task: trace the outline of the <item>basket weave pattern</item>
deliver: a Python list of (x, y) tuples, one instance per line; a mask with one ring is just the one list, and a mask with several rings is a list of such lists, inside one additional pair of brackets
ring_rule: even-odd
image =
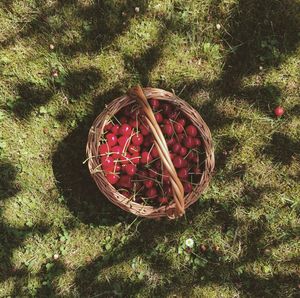
[[(89, 132), (86, 150), (89, 170), (99, 189), (110, 201), (124, 210), (143, 217), (152, 218), (168, 217), (172, 219), (182, 215), (185, 209), (195, 202), (208, 185), (213, 171), (215, 162), (211, 134), (209, 129), (197, 111), (184, 101), (172, 93), (161, 89), (153, 88), (144, 88), (140, 94), (138, 87), (129, 90), (129, 94), (117, 98), (111, 102), (95, 120)], [(149, 109), (149, 105), (145, 100), (143, 105), (143, 94), (148, 99), (155, 98), (162, 101), (169, 102), (177, 107), (196, 126), (200, 133), (202, 144), (205, 154), (204, 168), (199, 182), (188, 195), (183, 198), (183, 192), (182, 185), (177, 176), (176, 171), (172, 175), (172, 168), (173, 164), (169, 164), (169, 169), (167, 168), (170, 175), (174, 196), (174, 200), (167, 205), (159, 207), (147, 206), (137, 203), (119, 193), (110, 183), (108, 183), (99, 163), (98, 158), (98, 149), (101, 137), (105, 127), (113, 116), (123, 108), (128, 105), (138, 101), (145, 110)], [(170, 163), (169, 154), (164, 150), (165, 140), (161, 139), (159, 124), (153, 122), (151, 126), (151, 110), (147, 115), (149, 125), (154, 137), (155, 143), (165, 166)]]

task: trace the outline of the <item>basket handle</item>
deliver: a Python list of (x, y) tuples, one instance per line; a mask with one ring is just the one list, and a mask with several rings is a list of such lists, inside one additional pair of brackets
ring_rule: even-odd
[(152, 109), (145, 95), (143, 90), (139, 84), (128, 91), (129, 96), (135, 99), (140, 105), (143, 109), (146, 115), (145, 118), (154, 137), (154, 143), (157, 149), (162, 162), (169, 174), (172, 187), (175, 204), (176, 209), (172, 208), (171, 215), (170, 212), (167, 212), (169, 217), (173, 218), (178, 216), (182, 216), (185, 212), (184, 201), (184, 189), (182, 184), (178, 176), (170, 156), (166, 141), (162, 132), (156, 120)]

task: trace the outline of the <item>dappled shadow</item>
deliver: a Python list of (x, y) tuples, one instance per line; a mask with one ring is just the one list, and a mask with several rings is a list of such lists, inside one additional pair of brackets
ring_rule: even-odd
[[(152, 70), (158, 62), (162, 54), (163, 47), (161, 47), (161, 45), (156, 44), (145, 52), (141, 57), (135, 58), (129, 57), (125, 57), (126, 64), (126, 68), (132, 73), (136, 72), (139, 76), (139, 80), (141, 85), (144, 86), (149, 86), (150, 80), (149, 76)], [(157, 40), (162, 41), (162, 32), (160, 32), (160, 36)]]
[[(299, 16), (300, 6), (298, 2), (289, 0), (281, 1), (254, 1), (242, 0), (234, 7), (233, 14), (228, 23), (229, 30), (224, 32), (223, 38), (225, 46), (230, 52), (225, 61), (222, 76), (215, 85), (215, 90), (222, 96), (237, 96), (259, 108), (263, 112), (270, 114), (281, 95), (280, 89), (274, 85), (265, 84), (259, 77), (260, 67), (264, 70), (280, 65), (286, 58), (290, 54), (294, 52), (299, 44), (300, 38), (296, 33), (300, 25), (300, 18)], [(256, 87), (244, 87), (241, 82), (244, 78), (254, 74), (258, 75)]]
[[(136, 232), (123, 243), (115, 243), (116, 247), (96, 259), (90, 264), (81, 268), (77, 271), (76, 282), (78, 291), (82, 295), (99, 294), (103, 292), (103, 289), (110, 290), (114, 289), (112, 284), (109, 281), (104, 283), (99, 283), (97, 275), (98, 274), (107, 268), (132, 260), (136, 257), (140, 256), (141, 254), (145, 256), (144, 261), (150, 266), (150, 270), (156, 271), (163, 268), (164, 272), (170, 269), (170, 264), (163, 254), (159, 257), (153, 256), (151, 254), (157, 244), (157, 240), (167, 236), (176, 231), (177, 232), (182, 231), (187, 228), (187, 223), (183, 221), (173, 222), (168, 222), (163, 220), (159, 221), (143, 220), (136, 228)], [(122, 291), (127, 292), (123, 294), (125, 298), (135, 293), (138, 293), (141, 287), (134, 288), (135, 282), (128, 280), (125, 284), (122, 281)], [(141, 282), (145, 287), (145, 278)]]
[(36, 294), (35, 292), (36, 297), (55, 297), (59, 296), (58, 290), (57, 287), (57, 278), (66, 272), (66, 268), (63, 263), (64, 262), (57, 260), (53, 260), (55, 261), (48, 263), (52, 266), (48, 268), (45, 266), (41, 269), (38, 275), (40, 276), (42, 283), (42, 285), (36, 289)]
[(19, 188), (16, 184), (15, 182), (16, 176), (18, 172), (17, 168), (12, 164), (9, 162), (5, 160), (0, 160), (0, 174), (1, 172), (0, 179), (0, 202), (1, 204), (1, 200), (14, 196), (20, 189)]
[[(117, 36), (127, 31), (130, 25), (130, 20), (137, 16), (142, 16), (145, 12), (148, 5), (148, 1), (136, 0), (127, 0), (117, 5), (109, 1), (101, 0), (88, 4), (76, 3), (71, 0), (66, 0), (62, 1), (56, 1), (50, 4), (46, 3), (40, 3), (40, 8), (32, 19), (24, 21), (24, 24), (17, 31), (12, 33), (4, 40), (0, 43), (3, 47), (12, 45), (20, 38), (24, 39), (34, 36), (41, 36), (48, 35), (49, 41), (54, 40), (59, 44), (59, 51), (66, 55), (72, 56), (78, 53), (86, 52), (87, 53), (93, 53), (97, 52), (103, 47), (112, 43)], [(74, 20), (81, 20), (79, 22), (82, 35), (74, 35), (69, 27), (75, 25), (66, 21), (60, 21), (54, 16), (59, 15), (64, 19), (69, 18), (70, 11)], [(7, 1), (1, 5), (7, 10), (14, 13), (11, 1)], [(139, 7), (139, 13), (135, 12), (135, 7)]]
[(90, 67), (92, 68), (77, 70), (78, 71), (73, 71), (68, 74), (65, 79), (66, 81), (64, 88), (70, 96), (74, 99), (78, 99), (79, 97), (83, 96), (93, 90), (96, 86), (100, 84), (101, 80), (101, 75), (99, 71), (95, 68)]
[(32, 236), (33, 233), (41, 235), (45, 234), (50, 228), (42, 225), (36, 226), (33, 228), (14, 228), (0, 222), (0, 231), (1, 229), (0, 238), (0, 247), (2, 252), (3, 252), (0, 256), (0, 281), (3, 281), (7, 279), (12, 276), (18, 276), (26, 274), (26, 269), (19, 269), (15, 268), (11, 262), (11, 260), (14, 250), (20, 247), (27, 237)]
[(282, 55), (292, 53), (297, 47), (300, 40), (299, 35), (296, 34), (300, 24), (299, 12), (300, 6), (298, 2), (289, 0), (279, 1), (269, 0), (265, 1), (245, 0), (241, 0), (234, 8), (233, 13), (229, 21), (230, 30), (224, 33), (225, 44), (230, 45), (231, 51), (226, 61), (224, 68), (224, 73), (221, 79), (223, 88), (230, 93), (235, 92), (239, 89), (241, 80), (244, 77), (258, 72), (261, 65), (264, 69), (279, 65), (286, 58)]
[(291, 140), (291, 138), (282, 133), (276, 132), (272, 135), (272, 137), (271, 142), (263, 148), (263, 153), (271, 157), (272, 160), (275, 164), (279, 163), (285, 165), (289, 165), (296, 156), (300, 156), (300, 142), (295, 141)]
[(291, 110), (291, 115), (293, 116), (300, 117), (300, 104), (298, 104), (294, 106)]
[[(229, 262), (222, 258), (222, 253), (211, 252), (203, 253), (203, 257), (208, 259), (207, 265), (192, 273), (188, 270), (170, 276), (172, 265), (164, 254), (151, 255), (158, 239), (171, 235), (175, 237), (189, 228), (191, 224), (183, 219), (174, 222), (145, 220), (138, 226), (135, 235), (86, 265), (77, 270), (74, 285), (80, 296), (94, 295), (111, 296), (138, 295), (147, 284), (147, 280), (135, 281), (125, 278), (118, 273), (113, 275), (107, 281), (100, 281), (97, 274), (110, 267), (119, 265), (141, 255), (145, 256), (152, 270), (162, 270), (161, 274), (165, 279), (161, 286), (157, 286), (152, 292), (158, 297), (169, 294), (176, 287), (185, 289), (184, 294), (188, 296), (192, 288), (198, 285), (236, 283), (243, 294), (253, 296), (270, 296), (283, 295), (286, 287), (295, 287), (298, 278), (294, 275), (275, 274), (271, 277), (264, 278), (248, 273), (237, 274), (237, 268), (250, 262), (259, 261), (265, 258), (262, 251), (267, 244), (263, 238), (268, 232), (266, 217), (262, 216), (255, 222), (251, 222), (242, 235), (237, 236), (244, 249), (243, 255), (236, 261)], [(279, 87), (261, 82), (257, 87), (242, 87), (242, 79), (259, 72), (259, 65), (266, 69), (278, 66), (283, 60), (283, 55), (293, 53), (299, 39), (294, 32), (299, 26), (295, 15), (298, 5), (293, 1), (269, 1), (262, 2), (241, 0), (235, 8), (231, 21), (231, 29), (223, 37), (233, 49), (225, 62), (224, 72), (218, 82), (197, 81), (189, 83), (182, 82), (182, 86), (187, 86), (183, 93), (183, 98), (189, 98), (204, 88), (209, 89), (212, 96), (210, 100), (201, 105), (198, 109), (213, 132), (235, 122), (242, 121), (237, 117), (227, 117), (218, 111), (215, 104), (226, 95), (233, 95), (246, 101), (267, 114), (281, 94)], [(57, 187), (65, 199), (67, 206), (79, 221), (86, 224), (113, 225), (121, 221), (127, 223), (135, 218), (111, 204), (100, 192), (91, 177), (86, 164), (82, 164), (85, 158), (85, 149), (88, 131), (94, 119), (103, 109), (105, 104), (122, 93), (118, 85), (95, 99), (87, 117), (77, 123), (77, 127), (59, 143), (52, 159), (53, 169)], [(80, 39), (75, 38), (61, 44), (58, 51), (70, 56), (83, 52), (96, 53), (105, 46), (110, 44), (122, 33), (128, 30), (131, 19), (135, 17), (134, 6), (140, 6), (140, 16), (146, 11), (147, 1), (125, 1), (120, 7), (108, 1), (98, 1), (89, 6), (76, 8), (75, 16), (83, 20), (84, 32)], [(217, 202), (217, 193), (214, 199), (195, 204), (187, 212), (187, 218), (196, 219), (202, 217), (207, 210), (211, 209), (213, 217), (211, 226), (202, 228), (213, 231), (213, 224), (221, 226), (223, 236), (229, 231), (235, 231), (239, 225), (235, 215), (237, 207), (243, 207), (247, 209), (258, 206), (264, 193), (273, 191), (248, 186), (240, 193), (244, 200), (238, 206), (233, 203), (233, 198), (222, 204)], [(13, 250), (22, 245), (27, 236), (35, 232), (44, 234), (47, 229), (39, 226), (32, 229), (19, 230), (2, 225), (1, 243), (7, 259), (1, 265), (4, 269), (0, 274), (0, 279), (5, 280), (13, 274), (20, 277), (30, 274), (25, 270), (15, 271), (10, 261)], [(163, 48), (160, 41), (139, 57), (124, 57), (126, 69), (129, 73), (136, 73), (141, 83), (148, 85), (150, 72), (159, 61)], [(93, 67), (70, 73), (66, 77), (65, 90), (74, 99), (89, 94), (97, 85), (102, 75)], [(52, 96), (51, 92), (30, 83), (25, 83), (19, 86), (20, 100), (13, 109), (18, 117), (27, 117), (32, 109), (48, 102)], [(275, 133), (270, 146), (266, 148), (265, 153), (283, 164), (289, 164), (295, 154), (299, 153), (299, 143), (290, 140), (287, 136)], [(39, 15), (25, 26), (18, 36), (25, 38), (45, 32), (52, 32), (48, 16), (61, 12), (69, 5), (74, 5), (73, 1), (58, 1), (59, 5)], [(216, 174), (220, 173), (239, 145), (238, 140), (230, 137), (221, 137), (216, 152)], [(53, 270), (41, 271), (41, 278), (50, 283), (37, 291), (39, 296), (57, 295), (54, 284), (56, 278), (65, 272), (64, 264), (58, 262)], [(2, 167), (8, 169), (6, 177), (0, 175), (1, 187), (0, 191), (1, 198), (7, 198), (16, 193), (17, 189), (13, 182), (16, 172), (12, 166), (8, 164)], [(243, 164), (238, 168), (234, 168), (228, 175), (228, 179), (243, 179), (248, 167)], [(68, 24), (64, 23), (55, 28), (63, 34), (68, 30)], [(59, 119), (63, 122), (69, 117), (62, 111)], [(22, 283), (16, 285), (14, 294), (18, 295)], [(168, 30), (176, 31), (176, 23), (172, 23)], [(189, 24), (184, 24), (182, 30), (189, 31)], [(14, 42), (17, 37), (13, 35), (7, 43)], [(121, 87), (127, 86), (125, 82), (119, 82)], [(297, 106), (291, 113), (298, 113)], [(285, 243), (287, 237), (278, 241)], [(2, 188), (11, 190), (2, 192)], [(170, 88), (162, 83), (163, 88)], [(206, 277), (201, 281), (200, 276)]]
[(228, 159), (234, 154), (239, 144), (238, 140), (232, 137), (224, 136), (218, 141), (217, 146), (215, 150), (215, 158), (217, 166), (216, 171), (219, 171), (224, 168), (226, 164)]
[(65, 53), (71, 55), (82, 52), (82, 51), (91, 53), (99, 51), (103, 47), (112, 43), (116, 37), (127, 31), (130, 25), (130, 20), (136, 16), (135, 7), (139, 7), (139, 11), (138, 15), (140, 16), (144, 14), (148, 5), (148, 1), (136, 0), (138, 1), (131, 0), (127, 0), (117, 5), (115, 3), (108, 1), (101, 0), (89, 5), (83, 6), (79, 6), (74, 17), (79, 18), (85, 21), (84, 30), (84, 36), (79, 39), (75, 39), (69, 43), (60, 45), (60, 50)]
[(267, 114), (271, 116), (273, 115), (273, 109), (277, 106), (281, 96), (281, 92), (279, 88), (275, 85), (267, 84), (268, 85), (258, 86), (245, 87), (237, 91), (236, 95), (240, 98), (247, 101), (250, 105), (253, 105)]
[(48, 88), (31, 83), (27, 82), (23, 82), (25, 83), (21, 83), (17, 86), (18, 94), (18, 100), (13, 103), (12, 110), (15, 115), (20, 118), (25, 118), (29, 117), (33, 109), (42, 105), (46, 104), (51, 98), (53, 94), (51, 90)]

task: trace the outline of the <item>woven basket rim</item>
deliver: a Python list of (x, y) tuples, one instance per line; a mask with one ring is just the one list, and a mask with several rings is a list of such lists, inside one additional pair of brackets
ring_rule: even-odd
[[(121, 109), (127, 105), (136, 101), (126, 94), (112, 100), (96, 118), (91, 127), (88, 134), (88, 139), (86, 147), (86, 152), (88, 160), (88, 167), (92, 177), (96, 183), (100, 191), (113, 203), (124, 210), (132, 213), (138, 216), (153, 218), (167, 217), (174, 218), (175, 210), (175, 205), (174, 200), (167, 205), (158, 207), (142, 205), (131, 200), (119, 193), (112, 185), (108, 183), (103, 173), (99, 171), (99, 163), (96, 158), (97, 154), (99, 141), (105, 126), (113, 115), (117, 113)], [(213, 172), (215, 163), (214, 156), (214, 149), (211, 134), (207, 125), (198, 112), (192, 106), (182, 99), (177, 96), (173, 93), (157, 88), (147, 87), (142, 89), (147, 99), (154, 98), (161, 100), (168, 101), (178, 107), (198, 129), (200, 133), (203, 147), (205, 152), (206, 158), (204, 162), (204, 168), (199, 183), (189, 194), (185, 196), (185, 204), (184, 208), (186, 209), (192, 204), (197, 201), (203, 191), (207, 188)]]

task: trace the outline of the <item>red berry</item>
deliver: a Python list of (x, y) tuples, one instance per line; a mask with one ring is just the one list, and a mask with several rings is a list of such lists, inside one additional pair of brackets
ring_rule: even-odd
[(152, 187), (153, 188), (149, 188), (146, 192), (146, 196), (147, 198), (151, 198), (152, 199), (157, 197), (157, 192), (156, 188)]
[(171, 111), (168, 115), (169, 118), (173, 120), (177, 120), (176, 119), (178, 116), (178, 111), (177, 113), (174, 109), (173, 111)]
[(194, 140), (191, 136), (187, 136), (185, 139), (185, 146), (188, 148), (193, 148), (195, 145)]
[[(130, 198), (130, 194), (128, 190), (123, 189), (119, 191), (122, 195), (128, 198)], [(119, 186), (119, 183), (118, 184)]]
[(167, 204), (168, 202), (168, 198), (166, 197), (160, 197), (159, 200), (160, 203), (163, 204)]
[(155, 178), (159, 175), (158, 174), (155, 170), (151, 169), (150, 168), (148, 172), (149, 176), (149, 177), (154, 178)]
[(177, 123), (182, 125), (184, 127), (186, 123), (186, 120), (183, 118), (181, 118), (177, 120)]
[(169, 154), (172, 161), (175, 157), (175, 154), (170, 152)]
[(107, 155), (109, 153), (110, 149), (109, 145), (107, 144), (109, 143), (104, 143), (106, 144), (103, 144), (99, 146), (99, 151), (100, 155)]
[(159, 157), (159, 155), (158, 150), (156, 146), (154, 146), (151, 151), (151, 154), (153, 158), (155, 158)]
[(118, 140), (115, 134), (109, 133), (106, 137), (108, 145), (111, 147), (117, 144)]
[(183, 134), (178, 134), (177, 137), (179, 143), (182, 143), (185, 138), (185, 135)]
[(144, 164), (148, 164), (151, 160), (152, 162), (152, 157), (150, 153), (145, 151), (143, 153), (142, 151), (141, 158), (141, 163)]
[(139, 125), (138, 126), (138, 121), (135, 119), (131, 119), (128, 124), (133, 128), (137, 128)]
[(188, 169), (186, 168), (182, 168), (180, 169), (179, 169), (178, 173), (178, 177), (182, 179), (187, 179), (188, 177)]
[(148, 136), (144, 138), (144, 142), (143, 143), (144, 147), (148, 147), (153, 144), (153, 136), (152, 135), (148, 135)]
[(172, 150), (175, 154), (176, 153), (180, 152), (181, 146), (179, 143), (175, 143), (172, 148)]
[(139, 152), (134, 152), (133, 154), (132, 152), (131, 158), (131, 162), (135, 164), (139, 164), (141, 157)]
[(104, 174), (106, 175), (112, 173), (110, 174), (114, 174), (115, 173), (114, 169), (114, 165), (111, 166), (103, 168), (104, 170)]
[(191, 192), (193, 188), (191, 183), (187, 182), (185, 182), (183, 186), (184, 186), (184, 193), (186, 194)]
[(122, 152), (122, 150), (121, 146), (113, 146), (111, 150), (113, 160), (114, 159), (118, 159), (120, 156)]
[(121, 154), (120, 158), (119, 158), (122, 165), (126, 165), (130, 163), (131, 155), (128, 153), (126, 153), (122, 155)]
[(128, 145), (129, 144), (129, 140), (127, 136), (122, 136), (118, 138), (118, 143), (121, 147), (123, 152), (124, 147)]
[(170, 175), (168, 171), (164, 169), (162, 175), (162, 179), (164, 183), (168, 183), (170, 180)]
[(175, 128), (176, 133), (180, 134), (181, 133), (185, 130), (184, 129), (183, 125), (179, 123), (175, 123), (174, 126), (174, 130)]
[(103, 169), (112, 168), (114, 165), (114, 161), (112, 157), (108, 156), (103, 156), (102, 158), (101, 156), (101, 161), (102, 167)]
[(146, 180), (144, 181), (143, 182), (144, 186), (147, 188), (152, 188), (154, 184), (153, 180)]
[(166, 116), (172, 112), (173, 110), (173, 106), (171, 104), (165, 103), (163, 105), (162, 103), (162, 108), (163, 112)]
[(174, 132), (174, 130), (171, 124), (165, 124), (163, 127), (163, 133), (167, 135), (168, 136), (172, 136)]
[(163, 124), (167, 125), (166, 124), (172, 125), (171, 121), (169, 119), (165, 119), (163, 120)]
[(121, 117), (119, 121), (120, 121), (121, 124), (123, 124), (127, 123), (127, 118), (125, 117)]
[(281, 117), (284, 113), (285, 112), (283, 107), (279, 106), (274, 109), (274, 113), (276, 117)]
[(171, 196), (173, 192), (172, 187), (169, 185), (164, 185), (163, 188), (165, 195)]
[(196, 136), (198, 131), (197, 132), (197, 128), (193, 125), (188, 125), (186, 128), (186, 132), (189, 136), (194, 137)]
[(131, 140), (133, 145), (138, 146), (142, 144), (143, 142), (143, 135), (141, 134), (135, 134), (132, 138)]
[(194, 167), (192, 171), (194, 173), (192, 174), (199, 175), (201, 174), (201, 171), (198, 167)]
[(119, 179), (119, 177), (117, 175), (113, 174), (106, 174), (106, 178), (109, 183), (113, 185), (117, 183)]
[(109, 123), (105, 125), (104, 130), (105, 131), (107, 131), (111, 129), (113, 125), (112, 123)]
[(141, 146), (129, 145), (128, 148), (128, 152), (132, 154), (135, 153), (139, 152), (141, 148), (139, 147)]
[(141, 124), (139, 128), (142, 135), (145, 136), (149, 134), (150, 132), (149, 128), (143, 124)]
[(124, 136), (130, 136), (132, 131), (132, 129), (130, 125), (125, 123), (126, 124), (122, 124), (119, 129), (119, 133)]
[(122, 187), (128, 188), (132, 188), (132, 185), (131, 176), (127, 175), (123, 175), (125, 176), (121, 176), (118, 182), (118, 186), (119, 185)]
[(176, 156), (173, 160), (173, 165), (174, 163), (175, 168), (182, 168), (184, 164), (184, 159), (180, 156)]
[(132, 164), (129, 164), (125, 165), (125, 171), (129, 176), (133, 176), (136, 172), (136, 166)]
[(139, 177), (140, 178), (147, 178), (147, 172), (143, 171), (144, 170), (139, 170), (137, 173), (137, 174)]
[(201, 141), (200, 138), (194, 138), (194, 145), (195, 147), (199, 147), (201, 145)]
[(170, 138), (172, 139), (168, 139), (166, 142), (169, 147), (175, 144), (176, 141), (175, 138)]
[(119, 133), (119, 131), (120, 125), (116, 124), (112, 126), (111, 131), (113, 134), (118, 135)]
[(116, 162), (113, 169), (114, 172), (119, 172), (121, 169), (121, 165), (120, 167), (119, 163)]
[(181, 156), (185, 156), (187, 153), (187, 148), (186, 148), (182, 146), (180, 149), (179, 153)]
[(159, 100), (155, 99), (151, 99), (150, 101), (149, 99), (149, 102), (151, 106), (154, 110), (158, 110), (158, 109), (160, 105)]
[(155, 120), (156, 118), (157, 123), (162, 123), (163, 119), (163, 117), (161, 113), (159, 112), (158, 111), (155, 115)]
[(194, 151), (189, 151), (189, 152), (186, 158), (190, 161), (191, 161), (195, 158), (196, 154)]
[(156, 170), (161, 171), (162, 165), (161, 160), (157, 160), (155, 163), (155, 169), (158, 169)]

